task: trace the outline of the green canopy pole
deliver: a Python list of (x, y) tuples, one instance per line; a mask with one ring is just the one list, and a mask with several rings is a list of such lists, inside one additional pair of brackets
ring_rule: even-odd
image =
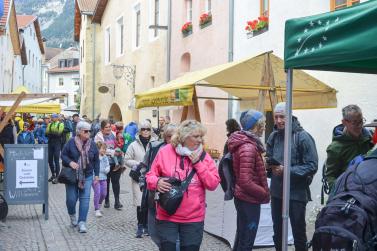
[(288, 251), (288, 228), (289, 212), (290, 190), (290, 182), (291, 152), (292, 130), (292, 102), (293, 70), (288, 68), (287, 74), (286, 95), (286, 105), (285, 126), (284, 149), (284, 161), (283, 184), (283, 199), (282, 222), (282, 251)]

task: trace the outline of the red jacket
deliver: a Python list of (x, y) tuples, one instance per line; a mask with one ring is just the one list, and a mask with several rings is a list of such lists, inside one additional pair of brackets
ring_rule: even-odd
[(146, 176), (148, 190), (156, 190), (156, 188), (159, 177), (169, 177), (173, 176), (182, 180), (186, 178), (190, 171), (194, 168), (196, 169), (196, 174), (194, 175), (188, 188), (184, 194), (183, 199), (175, 214), (170, 216), (157, 204), (157, 219), (180, 223), (199, 222), (204, 221), (206, 204), (205, 201), (205, 190), (215, 190), (220, 181), (217, 169), (213, 160), (207, 152), (204, 159), (193, 165), (187, 156), (184, 159), (184, 166), (183, 171), (180, 167), (180, 157), (176, 152), (174, 147), (170, 144), (160, 149), (155, 158), (151, 167), (151, 169)]
[(229, 150), (232, 154), (233, 164), (233, 169), (235, 177), (235, 187), (234, 196), (238, 199), (251, 203), (260, 204), (269, 203), (270, 197), (265, 167), (262, 155), (261, 155), (264, 151), (263, 147), (258, 145), (255, 138), (249, 133), (244, 131), (240, 131), (232, 134), (228, 140), (228, 146)]

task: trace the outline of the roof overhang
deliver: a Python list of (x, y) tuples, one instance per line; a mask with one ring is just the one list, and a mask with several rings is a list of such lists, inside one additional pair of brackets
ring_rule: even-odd
[(108, 1), (109, 0), (99, 0), (97, 3), (93, 16), (92, 21), (92, 23), (101, 23), (102, 17), (107, 5)]

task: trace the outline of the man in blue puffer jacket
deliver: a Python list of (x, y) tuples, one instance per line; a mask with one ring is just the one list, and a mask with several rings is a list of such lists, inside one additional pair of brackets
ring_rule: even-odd
[(20, 144), (35, 144), (34, 136), (32, 132), (28, 130), (29, 126), (29, 123), (27, 122), (25, 122), (22, 130), (19, 134), (17, 138), (17, 143)]

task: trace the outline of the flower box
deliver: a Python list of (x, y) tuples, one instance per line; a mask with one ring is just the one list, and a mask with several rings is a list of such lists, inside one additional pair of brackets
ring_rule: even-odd
[(212, 14), (210, 13), (203, 13), (200, 17), (199, 24), (201, 29), (202, 29), (212, 24)]
[(191, 34), (192, 34), (192, 22), (187, 22), (182, 26), (181, 30), (183, 37), (185, 37)]
[(245, 29), (247, 32), (247, 36), (249, 37), (253, 37), (265, 32), (268, 30), (268, 26), (269, 22), (268, 17), (260, 16), (262, 17), (258, 17), (258, 19), (252, 21), (248, 21), (246, 26)]

